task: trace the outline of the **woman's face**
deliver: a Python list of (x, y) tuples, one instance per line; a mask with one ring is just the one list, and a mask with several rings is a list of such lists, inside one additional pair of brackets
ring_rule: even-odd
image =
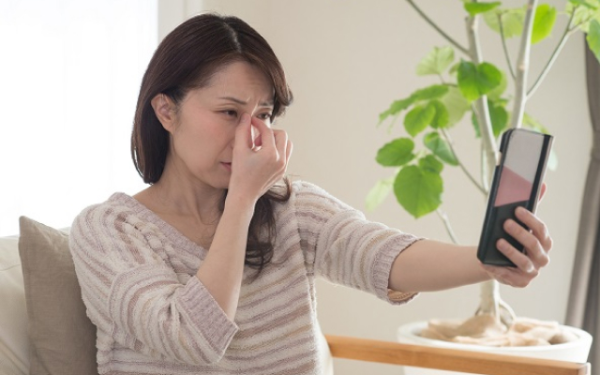
[(165, 168), (176, 168), (178, 177), (190, 178), (194, 183), (200, 183), (213, 188), (224, 189), (228, 187), (231, 174), (231, 166), (235, 132), (242, 114), (246, 113), (270, 126), (273, 109), (273, 89), (271, 83), (260, 70), (246, 62), (233, 62), (223, 67), (214, 74), (207, 86), (189, 91), (174, 112), (172, 116), (173, 121), (160, 119), (170, 135), (170, 147)]

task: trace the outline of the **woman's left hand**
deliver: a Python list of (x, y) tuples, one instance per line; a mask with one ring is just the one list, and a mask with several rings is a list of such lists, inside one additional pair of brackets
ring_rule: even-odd
[[(514, 263), (518, 267), (503, 267), (482, 265), (486, 272), (493, 278), (501, 283), (517, 287), (526, 287), (539, 273), (541, 268), (545, 266), (549, 263), (549, 259), (548, 252), (551, 250), (553, 241), (545, 224), (536, 215), (520, 206), (515, 213), (517, 218), (531, 230), (529, 231), (511, 219), (506, 220), (504, 227), (505, 231), (519, 242), (524, 245), (524, 252), (520, 252), (504, 239), (498, 240), (497, 245), (498, 249)], [(545, 191), (544, 185), (541, 191)]]

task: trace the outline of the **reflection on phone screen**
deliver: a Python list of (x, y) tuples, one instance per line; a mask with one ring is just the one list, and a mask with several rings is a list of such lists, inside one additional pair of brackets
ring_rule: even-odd
[(539, 160), (542, 155), (542, 151), (544, 139), (533, 133), (522, 133), (517, 136), (513, 135), (509, 143), (509, 149), (505, 152), (506, 158), (501, 173), (500, 180), (494, 206), (498, 207), (526, 201), (530, 198), (537, 171)]

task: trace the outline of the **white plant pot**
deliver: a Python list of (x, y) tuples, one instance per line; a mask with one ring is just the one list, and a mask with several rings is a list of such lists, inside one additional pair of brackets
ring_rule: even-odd
[[(422, 321), (404, 325), (399, 327), (397, 336), (400, 343), (421, 345), (442, 348), (467, 350), (519, 356), (559, 360), (581, 363), (587, 362), (588, 357), (592, 342), (592, 336), (588, 333), (580, 329), (568, 326), (561, 327), (579, 337), (579, 340), (567, 343), (547, 346), (505, 347), (493, 347), (464, 344), (443, 341), (425, 338), (418, 336), (421, 330), (427, 327), (427, 322)], [(404, 375), (447, 375), (462, 374), (464, 373), (404, 366)]]

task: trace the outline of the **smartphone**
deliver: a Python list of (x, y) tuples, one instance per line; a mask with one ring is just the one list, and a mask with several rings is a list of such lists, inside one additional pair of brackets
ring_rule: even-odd
[(500, 160), (495, 169), (477, 254), (478, 259), (485, 264), (497, 266), (509, 266), (516, 267), (514, 263), (501, 253), (496, 246), (498, 239), (503, 238), (519, 251), (523, 251), (523, 245), (505, 232), (503, 228), (504, 222), (510, 218), (514, 220), (525, 228), (529, 229), (515, 217), (515, 211), (518, 206), (524, 207), (534, 213), (535, 211), (546, 167), (553, 141), (553, 136), (523, 129), (510, 129), (502, 134), (500, 149)]

